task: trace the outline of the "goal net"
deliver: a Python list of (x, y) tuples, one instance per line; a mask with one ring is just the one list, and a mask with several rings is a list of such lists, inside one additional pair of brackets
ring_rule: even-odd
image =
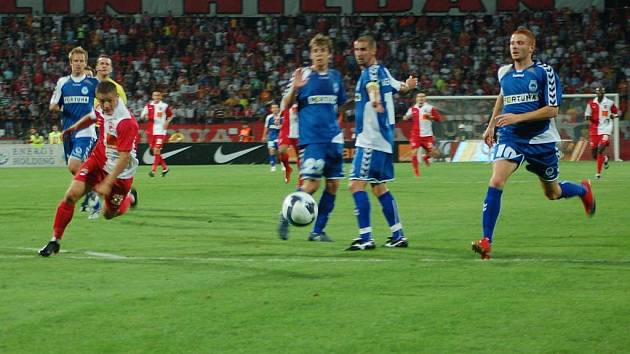
[[(481, 138), (493, 109), (497, 96), (428, 96), (426, 101), (436, 107), (445, 118), (443, 122), (437, 122), (433, 124), (434, 135), (439, 142), (438, 147), (447, 143), (454, 161), (483, 161), (487, 160), (488, 149), (481, 146)], [(555, 123), (562, 140), (558, 147), (562, 153), (562, 159), (574, 161), (584, 159), (591, 159), (590, 149), (588, 145), (589, 135), (589, 122), (584, 120), (584, 112), (588, 102), (594, 98), (595, 94), (564, 94), (558, 115), (555, 119)], [(619, 121), (617, 117), (614, 121), (613, 133), (608, 153), (615, 161), (620, 161), (620, 128)], [(465, 145), (471, 149), (468, 157), (456, 156), (455, 150), (459, 145)], [(619, 94), (615, 93), (606, 94), (619, 108)], [(486, 154), (485, 158), (479, 158), (480, 154)], [(452, 141), (457, 143), (453, 147)]]

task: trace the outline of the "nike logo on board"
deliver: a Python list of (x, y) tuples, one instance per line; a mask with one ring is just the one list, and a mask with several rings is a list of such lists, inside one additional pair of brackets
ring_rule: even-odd
[(264, 146), (265, 145), (261, 145), (239, 151), (233, 153), (225, 154), (222, 151), (222, 146), (221, 146), (215, 151), (214, 158), (215, 162), (221, 164), (229, 162), (235, 159), (248, 153)]
[[(143, 162), (146, 164), (151, 164), (153, 163), (155, 158), (154, 157), (152, 153), (151, 155), (151, 149), (149, 148), (144, 152), (143, 157)], [(171, 151), (164, 153), (161, 154), (162, 158), (165, 159), (167, 158), (175, 155), (192, 147), (193, 146), (188, 146), (183, 148), (182, 148)]]

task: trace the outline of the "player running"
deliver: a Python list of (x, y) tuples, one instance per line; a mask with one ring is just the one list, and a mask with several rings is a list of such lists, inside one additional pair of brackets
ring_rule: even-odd
[(141, 113), (141, 119), (145, 120), (148, 119), (148, 125), (146, 132), (149, 139), (150, 147), (154, 155), (154, 159), (151, 170), (148, 174), (150, 177), (154, 177), (156, 173), (158, 164), (163, 168), (161, 174), (164, 178), (170, 171), (165, 161), (161, 155), (161, 151), (167, 141), (166, 137), (169, 124), (174, 119), (174, 115), (170, 106), (166, 103), (162, 101), (162, 93), (156, 90), (152, 94), (152, 101), (146, 104)]
[(585, 111), (585, 119), (589, 121), (589, 133), (590, 139), (589, 143), (593, 158), (597, 161), (596, 178), (600, 180), (603, 165), (607, 170), (609, 166), (608, 157), (605, 152), (610, 143), (610, 137), (612, 133), (613, 125), (613, 119), (619, 115), (619, 111), (613, 101), (605, 97), (605, 88), (599, 85), (595, 90), (597, 96), (587, 104)]
[[(110, 219), (124, 214), (131, 205), (135, 205), (137, 201), (137, 196), (131, 187), (138, 164), (136, 156), (136, 142), (138, 131), (138, 125), (133, 115), (119, 100), (115, 85), (110, 82), (100, 82), (96, 90), (96, 94), (100, 102), (100, 107), (87, 115), (93, 119), (102, 122), (104, 140), (100, 139), (94, 151), (81, 166), (57, 208), (53, 226), (53, 236), (50, 242), (39, 251), (40, 255), (46, 257), (59, 252), (61, 239), (67, 226), (73, 217), (75, 203), (91, 188), (104, 197), (105, 201), (103, 212), (105, 218)], [(85, 118), (79, 122), (66, 132), (72, 134), (74, 130), (80, 130), (84, 126)]]
[[(299, 141), (298, 108), (297, 104), (293, 104), (290, 108), (286, 108), (281, 112), (282, 119), (282, 123), (279, 134), (278, 141), (278, 158), (283, 165), (285, 174), (284, 179), (285, 183), (289, 183), (291, 174), (293, 170), (290, 166), (289, 160), (289, 156), (287, 152), (289, 147), (292, 147), (299, 157), (299, 149), (298, 147)], [(301, 179), (298, 178), (298, 188), (301, 184)], [(297, 167), (300, 168), (299, 158), (297, 160)]]
[[(97, 79), (85, 74), (89, 54), (81, 47), (75, 47), (68, 53), (71, 69), (71, 74), (60, 78), (57, 83), (50, 101), (50, 110), (54, 112), (61, 112), (62, 131), (66, 129), (75, 123), (85, 115), (92, 111), (94, 104), (95, 90), (98, 83)], [(95, 127), (93, 125), (64, 136), (63, 140), (64, 154), (70, 174), (75, 175), (83, 162), (87, 159), (96, 141), (97, 136)], [(101, 207), (95, 194), (92, 198), (86, 198), (82, 210), (87, 210), (88, 203), (91, 199), (94, 204), (93, 211), (90, 216), (97, 215)]]
[(412, 119), (412, 127), (409, 136), (409, 140), (412, 147), (412, 165), (415, 176), (419, 178), (420, 174), (418, 156), (418, 151), (421, 146), (426, 151), (423, 156), (423, 160), (428, 167), (430, 164), (429, 159), (434, 147), (435, 141), (433, 136), (432, 121), (441, 121), (442, 117), (435, 107), (426, 102), (426, 94), (421, 92), (416, 95), (416, 104), (409, 108), (403, 118), (405, 120)]
[(282, 118), (280, 113), (278, 104), (271, 104), (271, 113), (266, 117), (264, 126), (263, 135), (263, 141), (267, 142), (269, 157), (270, 171), (275, 173), (276, 169), (276, 157), (278, 149), (278, 137), (280, 129), (282, 122)]
[(545, 195), (550, 200), (580, 196), (587, 215), (592, 216), (595, 212), (595, 200), (592, 193), (590, 181), (584, 179), (581, 184), (564, 181), (558, 183), (558, 151), (556, 144), (560, 139), (554, 120), (558, 113), (558, 108), (562, 99), (562, 91), (560, 79), (551, 66), (540, 62), (534, 62), (532, 58), (536, 43), (534, 34), (529, 29), (521, 28), (512, 33), (509, 46), (513, 64), (502, 66), (498, 71), (500, 93), (496, 101), (489, 124), (483, 135), (486, 144), (491, 147), (494, 143), (495, 127), (497, 127), (498, 140), (493, 149), (492, 154), (494, 162), (492, 175), (483, 205), (482, 213), (483, 237), (472, 243), (472, 249), (484, 259), (490, 259), (494, 230), (499, 214), (503, 189), (509, 178), (523, 162), (527, 162), (526, 169), (537, 175)]

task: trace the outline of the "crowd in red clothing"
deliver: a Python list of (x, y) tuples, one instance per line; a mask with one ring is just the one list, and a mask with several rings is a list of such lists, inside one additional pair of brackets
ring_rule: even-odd
[[(264, 119), (269, 102), (278, 100), (294, 69), (308, 62), (308, 40), (317, 33), (327, 33), (334, 41), (333, 66), (343, 73), (347, 89), (352, 91), (359, 71), (353, 56), (352, 41), (365, 31), (375, 34), (379, 42), (378, 57), (398, 79), (411, 73), (419, 76), (420, 87), (429, 95), (478, 95), (497, 94), (496, 72), (499, 66), (510, 61), (508, 50), (509, 35), (519, 26), (528, 26), (538, 37), (536, 58), (552, 65), (560, 75), (565, 93), (591, 93), (596, 84), (603, 84), (609, 92), (620, 92), (622, 96), (621, 110), (625, 112), (630, 71), (627, 25), (622, 13), (609, 11), (601, 13), (593, 10), (577, 13), (565, 8), (558, 11), (507, 13), (492, 15), (397, 17), (330, 17), (315, 15), (292, 17), (229, 18), (225, 17), (152, 17), (146, 14), (122, 17), (105, 15), (0, 17), (0, 34), (3, 44), (0, 48), (0, 126), (7, 136), (20, 136), (32, 126), (45, 128), (57, 123), (58, 118), (48, 112), (48, 103), (57, 79), (69, 73), (67, 54), (72, 47), (81, 45), (89, 52), (91, 65), (101, 53), (111, 55), (114, 67), (113, 78), (126, 89), (131, 110), (138, 115), (154, 89), (159, 88), (167, 93), (164, 100), (174, 106), (177, 123), (209, 123), (231, 119), (247, 121)], [(412, 95), (398, 100), (397, 117), (405, 112), (412, 99)]]

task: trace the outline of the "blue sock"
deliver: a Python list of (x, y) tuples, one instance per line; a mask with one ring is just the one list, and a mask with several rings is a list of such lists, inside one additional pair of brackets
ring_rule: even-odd
[(276, 156), (274, 155), (269, 155), (269, 162), (272, 167), (274, 167), (276, 164)]
[(562, 192), (560, 198), (570, 198), (576, 196), (584, 196), (586, 192), (586, 189), (581, 185), (566, 181), (563, 181), (559, 183)]
[(327, 223), (330, 214), (334, 208), (335, 203), (336, 195), (331, 194), (324, 190), (320, 199), (318, 206), (318, 213), (313, 230), (313, 233), (322, 233)]
[(359, 235), (363, 241), (368, 241), (372, 238), (371, 233), (372, 229), (370, 225), (370, 203), (368, 197), (367, 191), (360, 191), (352, 194), (355, 202), (355, 214), (357, 218), (359, 229)]
[(497, 219), (500, 211), (502, 190), (492, 187), (488, 187), (487, 193), (484, 202), (482, 216), (483, 214), (483, 236), (489, 238), (490, 242), (492, 242), (493, 234)]
[(403, 236), (404, 236), (399, 216), (396, 202), (392, 194), (388, 191), (382, 195), (378, 198), (382, 206), (382, 211), (389, 225), (392, 232), (392, 239), (397, 240)]

